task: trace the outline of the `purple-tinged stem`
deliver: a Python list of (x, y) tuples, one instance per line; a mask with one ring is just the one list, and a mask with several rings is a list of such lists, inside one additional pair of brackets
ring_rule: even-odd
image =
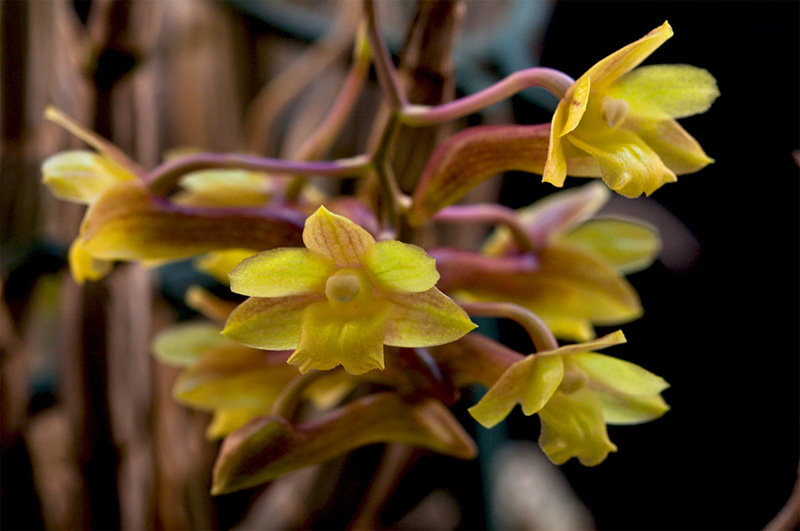
[(513, 73), (491, 86), (474, 94), (446, 103), (436, 106), (408, 105), (400, 109), (400, 120), (404, 125), (419, 126), (432, 125), (468, 116), (514, 95), (528, 88), (537, 87), (545, 88), (561, 100), (570, 86), (575, 82), (572, 78), (557, 70), (541, 67), (535, 67)]
[(558, 344), (553, 334), (540, 317), (531, 311), (516, 304), (505, 302), (459, 302), (460, 306), (470, 315), (486, 317), (500, 317), (510, 319), (521, 325), (528, 334), (533, 342), (537, 352), (554, 350), (558, 348)]
[(496, 204), (473, 204), (471, 205), (456, 205), (445, 207), (433, 216), (434, 220), (440, 222), (483, 222), (504, 225), (509, 229), (514, 240), (519, 249), (524, 252), (536, 252), (536, 246), (517, 216), (513, 209)]
[(367, 20), (367, 37), (374, 59), (374, 64), (379, 83), (392, 109), (397, 110), (407, 107), (409, 103), (400, 83), (399, 77), (392, 61), (390, 53), (380, 31), (374, 0), (364, 0), (364, 8)]

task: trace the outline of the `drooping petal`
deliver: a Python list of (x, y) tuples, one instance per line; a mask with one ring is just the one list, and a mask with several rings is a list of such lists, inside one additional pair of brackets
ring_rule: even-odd
[(617, 450), (616, 446), (609, 440), (605, 422), (600, 404), (595, 394), (585, 388), (570, 394), (557, 392), (539, 412), (541, 427), (539, 443), (546, 455), (558, 466), (574, 456), (585, 466), (595, 466), (604, 461), (608, 454)]
[(128, 172), (105, 156), (93, 152), (76, 150), (61, 152), (46, 159), (42, 166), (43, 182), (58, 199), (84, 204), (90, 204), (108, 188), (119, 181), (131, 180), (137, 177)]
[(384, 369), (383, 346), (390, 306), (381, 301), (374, 300), (372, 306), (366, 311), (354, 314), (347, 312), (337, 312), (328, 301), (311, 304), (302, 312), (302, 325), (298, 347), (287, 362), (294, 365), (304, 374), (312, 369), (329, 370), (341, 364), (348, 373), (356, 375), (375, 369)]
[(309, 305), (325, 297), (317, 294), (274, 298), (250, 298), (238, 306), (230, 315), (222, 333), (230, 339), (251, 347), (269, 350), (288, 350), (296, 348), (300, 340), (300, 329), (303, 310)]
[(170, 365), (183, 366), (191, 365), (210, 350), (225, 344), (230, 344), (230, 340), (221, 335), (221, 327), (216, 324), (202, 321), (178, 324), (159, 333), (154, 339), (152, 346), (152, 350), (156, 357), (162, 362)]
[(573, 355), (570, 359), (588, 374), (594, 386), (600, 385), (600, 389), (606, 388), (615, 390), (621, 393), (638, 396), (652, 395), (657, 394), (669, 387), (668, 383), (662, 378), (650, 372), (635, 364), (609, 356), (591, 352), (585, 352)]
[(600, 165), (603, 180), (609, 187), (625, 197), (634, 198), (643, 194), (650, 195), (664, 184), (677, 181), (675, 174), (665, 165), (656, 152), (634, 133), (619, 128), (608, 134), (583, 137), (576, 132), (569, 137), (569, 142), (594, 157)]
[(374, 237), (361, 227), (344, 217), (333, 213), (322, 206), (313, 214), (306, 219), (303, 235), (303, 241), (309, 250), (330, 260), (340, 267), (355, 267), (360, 265), (359, 259), (375, 242)]
[(583, 76), (568, 90), (565, 96), (558, 105), (552, 119), (550, 138), (545, 166), (542, 175), (542, 181), (550, 183), (558, 187), (563, 186), (568, 170), (565, 148), (562, 138), (574, 130), (579, 124), (587, 108), (590, 94), (591, 82), (589, 77)]
[(458, 339), (477, 327), (462, 308), (436, 288), (418, 293), (387, 293), (383, 295), (390, 304), (391, 309), (385, 336), (385, 344), (395, 346), (412, 348), (441, 345)]
[(622, 274), (632, 273), (649, 267), (658, 255), (661, 249), (661, 240), (657, 229), (642, 222), (619, 219), (607, 218), (590, 220), (577, 227), (562, 237), (564, 241), (582, 246), (600, 254)]
[(608, 94), (613, 97), (625, 100), (629, 106), (631, 115), (639, 119), (662, 120), (666, 118), (680, 118), (706, 112), (720, 93), (715, 79), (707, 70), (689, 65), (651, 65), (638, 68), (624, 75), (608, 88)]
[(662, 397), (658, 395), (636, 396), (610, 392), (596, 392), (606, 423), (622, 425), (639, 424), (653, 420), (662, 416), (670, 409)]
[(605, 89), (612, 83), (636, 67), (673, 35), (673, 31), (668, 22), (664, 22), (661, 26), (653, 30), (640, 39), (624, 47), (601, 60), (587, 71), (584, 76), (591, 78), (593, 90), (600, 91)]
[(232, 292), (257, 297), (280, 297), (324, 292), (326, 279), (337, 270), (331, 261), (306, 249), (298, 248), (279, 248), (262, 252), (244, 260), (230, 273), (230, 288)]
[(86, 281), (96, 281), (106, 276), (113, 269), (113, 262), (95, 258), (86, 251), (82, 240), (78, 238), (71, 244), (68, 255), (68, 260), (72, 277), (78, 284), (82, 284)]
[(271, 405), (286, 385), (299, 374), (295, 368), (286, 364), (288, 353), (260, 351), (226, 340), (226, 343), (208, 351), (194, 364), (182, 371), (173, 388), (173, 395), (178, 401), (195, 408), (210, 411), (218, 409), (238, 409), (243, 408), (268, 412)]
[(525, 415), (531, 415), (539, 411), (555, 393), (564, 375), (564, 366), (562, 358), (558, 356), (541, 356), (531, 355), (511, 366), (497, 381), (477, 404), (469, 409), (470, 414), (486, 428), (491, 428), (506, 418), (516, 404), (520, 404)]
[(442, 454), (464, 459), (472, 459), (476, 453), (475, 445), (446, 407), (436, 400), (426, 399), (412, 403), (404, 402), (397, 394), (381, 393), (364, 397), (311, 422), (294, 427), (281, 417), (268, 417), (251, 423), (229, 436), (224, 442), (214, 469), (212, 494), (221, 494), (261, 484), (293, 470), (324, 461), (359, 447), (376, 442), (399, 442), (429, 449)]
[(166, 260), (183, 258), (215, 250), (235, 248), (268, 249), (285, 246), (298, 246), (301, 241), (301, 214), (291, 210), (279, 208), (249, 209), (217, 209), (181, 207), (152, 196), (137, 181), (128, 181), (111, 186), (89, 209), (81, 227), (81, 236), (85, 250), (95, 258), (123, 260)]
[(691, 174), (714, 162), (712, 158), (708, 157), (698, 142), (673, 119), (657, 120), (642, 120), (634, 125), (637, 134), (659, 157), (668, 168), (678, 175)]
[(257, 251), (249, 249), (229, 249), (227, 250), (210, 252), (195, 261), (194, 264), (197, 269), (212, 276), (218, 281), (223, 284), (229, 284), (229, 274), (239, 263), (245, 259), (255, 255)]
[(394, 240), (378, 242), (366, 251), (361, 257), (361, 261), (370, 274), (377, 288), (384, 291), (401, 292), (417, 292), (426, 291), (434, 287), (439, 278), (439, 274), (436, 269), (435, 262), (422, 248)]

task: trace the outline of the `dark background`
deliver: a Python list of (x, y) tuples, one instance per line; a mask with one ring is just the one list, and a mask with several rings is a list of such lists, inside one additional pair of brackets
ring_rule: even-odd
[[(722, 95), (707, 113), (680, 121), (717, 163), (658, 190), (650, 199), (674, 214), (697, 239), (671, 242), (690, 254), (679, 268), (659, 264), (629, 277), (643, 300), (645, 317), (622, 327), (630, 343), (608, 353), (631, 360), (664, 377), (673, 386), (663, 394), (673, 409), (661, 419), (638, 427), (610, 427), (610, 436), (620, 449), (597, 468), (585, 468), (571, 460), (562, 468), (577, 493), (592, 512), (599, 529), (760, 529), (779, 511), (789, 496), (796, 477), (798, 458), (798, 353), (798, 170), (791, 153), (800, 147), (798, 98), (799, 2), (557, 2), (542, 50), (542, 65), (559, 69), (576, 77), (600, 59), (668, 20), (676, 33), (644, 63), (685, 63), (706, 68), (716, 77)], [(505, 198), (524, 196), (524, 181), (508, 179)], [(508, 425), (513, 436), (522, 437), (532, 429), (513, 416)], [(619, 199), (615, 204), (624, 210), (629, 200)], [(699, 254), (691, 258), (694, 243), (699, 244)], [(673, 235), (664, 234), (668, 246)]]

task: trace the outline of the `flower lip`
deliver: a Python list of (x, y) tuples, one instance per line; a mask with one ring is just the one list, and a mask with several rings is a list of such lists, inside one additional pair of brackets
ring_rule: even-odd
[(325, 293), (329, 300), (341, 302), (348, 302), (355, 298), (362, 289), (362, 283), (358, 275), (353, 272), (346, 270), (342, 270), (328, 278), (325, 288)]
[(623, 99), (618, 99), (607, 96), (603, 99), (602, 106), (602, 115), (608, 126), (613, 129), (622, 123), (627, 116), (630, 108), (628, 103)]

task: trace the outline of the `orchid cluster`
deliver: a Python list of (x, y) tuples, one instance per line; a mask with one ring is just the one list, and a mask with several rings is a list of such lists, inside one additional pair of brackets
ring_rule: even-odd
[[(540, 415), (542, 451), (557, 465), (574, 457), (587, 466), (599, 465), (616, 448), (607, 435), (607, 424), (636, 424), (656, 419), (669, 409), (661, 395), (668, 383), (637, 365), (596, 352), (626, 341), (621, 331), (596, 338), (595, 326), (619, 326), (643, 315), (638, 295), (624, 275), (647, 268), (659, 254), (658, 231), (639, 220), (599, 217), (598, 212), (614, 192), (630, 197), (651, 194), (680, 175), (696, 172), (712, 161), (675, 119), (706, 111), (719, 93), (709, 72), (689, 65), (638, 66), (673, 34), (668, 22), (598, 62), (576, 80), (549, 68), (533, 68), (516, 73), (485, 90), (438, 106), (410, 105), (383, 42), (372, 3), (366, 2), (353, 69), (372, 62), (389, 111), (379, 127), (383, 134), (370, 152), (330, 161), (270, 159), (254, 155), (197, 153), (171, 158), (155, 169), (145, 170), (106, 140), (82, 128), (53, 108), (46, 115), (88, 144), (93, 150), (59, 152), (43, 163), (44, 183), (61, 199), (89, 205), (68, 257), (77, 282), (99, 280), (112, 271), (114, 261), (136, 261), (150, 267), (195, 256), (195, 265), (243, 297), (238, 305), (197, 287), (190, 290), (186, 301), (207, 319), (173, 327), (156, 337), (152, 350), (162, 362), (184, 367), (173, 389), (178, 402), (213, 414), (207, 437), (223, 440), (214, 471), (213, 493), (225, 493), (261, 484), (286, 473), (376, 442), (405, 444), (464, 459), (476, 457), (476, 445), (451, 412), (465, 388), (478, 385), (488, 390), (468, 411), (486, 429), (502, 422), (518, 403), (525, 415)], [(411, 194), (401, 192), (389, 162), (398, 129), (442, 124), (467, 116), (531, 86), (544, 87), (561, 100), (549, 124), (525, 126), (514, 124), (470, 127), (441, 142), (428, 161)], [(455, 204), (485, 179), (513, 170), (542, 175), (542, 190), (563, 185), (567, 176), (602, 179), (554, 193), (518, 211), (495, 204)], [(458, 249), (420, 238), (436, 224), (464, 222), (495, 227), (479, 249)], [(530, 335), (535, 351), (518, 353), (475, 327), (471, 316), (514, 320)], [(354, 178), (356, 192), (349, 197), (325, 195), (308, 178)]]

